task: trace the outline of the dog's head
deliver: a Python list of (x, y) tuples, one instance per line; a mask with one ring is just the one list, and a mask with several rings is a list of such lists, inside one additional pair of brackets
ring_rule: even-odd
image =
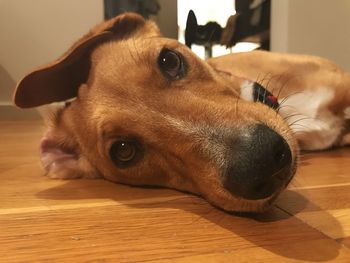
[(19, 84), (15, 96), (15, 103), (22, 108), (38, 106), (54, 102), (71, 100), (56, 112), (41, 144), (41, 155), (44, 167), (58, 177), (63, 178), (101, 176), (109, 180), (126, 184), (164, 186), (201, 195), (213, 204), (228, 211), (260, 211), (266, 208), (286, 186), (295, 173), (297, 150), (296, 143), (288, 126), (271, 105), (242, 98), (241, 91), (243, 86), (250, 86), (253, 93), (242, 97), (253, 97), (254, 91), (264, 89), (257, 84), (247, 82), (219, 72), (193, 54), (188, 48), (176, 41), (161, 37), (155, 24), (137, 15), (127, 13), (99, 25), (81, 39), (60, 59), (27, 75)]

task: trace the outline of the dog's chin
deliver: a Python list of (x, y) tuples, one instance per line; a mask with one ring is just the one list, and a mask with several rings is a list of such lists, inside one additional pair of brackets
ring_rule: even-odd
[(291, 175), (287, 181), (280, 187), (274, 191), (268, 196), (260, 199), (253, 200), (235, 196), (234, 194), (226, 190), (222, 191), (224, 197), (219, 199), (213, 200), (207, 200), (215, 206), (227, 212), (232, 213), (261, 213), (265, 212), (269, 210), (273, 207), (274, 202), (277, 200), (280, 195), (286, 188), (292, 179), (294, 175), (295, 171), (291, 171)]
[[(273, 207), (274, 202), (277, 200), (280, 195), (287, 187), (294, 177), (296, 173), (297, 169), (297, 162), (295, 159), (292, 164), (284, 171), (285, 175), (284, 177), (285, 179), (283, 183), (273, 191), (263, 198), (252, 200), (251, 199), (239, 198), (239, 206), (235, 205), (237, 202), (227, 201), (224, 205), (220, 207), (226, 211), (231, 212), (255, 213), (261, 213), (265, 212), (269, 210)], [(231, 193), (232, 198), (233, 198), (237, 201), (237, 197), (233, 194), (235, 193)], [(295, 156), (296, 160), (299, 157)], [(231, 206), (230, 203), (234, 203)]]
[(230, 201), (219, 204), (215, 204), (213, 205), (227, 212), (235, 214), (238, 213), (245, 213), (249, 214), (260, 213), (266, 212), (272, 208), (274, 203), (284, 189), (284, 188), (275, 192), (270, 196), (263, 199), (253, 200), (243, 199), (239, 199), (239, 204), (237, 207), (237, 202), (234, 206)]

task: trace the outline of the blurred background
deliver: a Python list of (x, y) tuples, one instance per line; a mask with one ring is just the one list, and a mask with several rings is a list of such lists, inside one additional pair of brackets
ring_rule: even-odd
[[(350, 0), (235, 0), (88, 0), (26, 0), (0, 0), (0, 119), (6, 119), (39, 118), (35, 110), (31, 111), (19, 111), (12, 104), (11, 97), (17, 81), (32, 69), (55, 59), (68, 49), (73, 42), (95, 25), (103, 20), (126, 11), (133, 11), (141, 14), (145, 17), (153, 20), (158, 24), (164, 36), (178, 39), (190, 46), (195, 53), (202, 58), (236, 52), (248, 51), (258, 48), (281, 52), (315, 54), (332, 60), (350, 72), (350, 34), (348, 30), (350, 26)], [(193, 15), (187, 19), (190, 10), (194, 11)]]

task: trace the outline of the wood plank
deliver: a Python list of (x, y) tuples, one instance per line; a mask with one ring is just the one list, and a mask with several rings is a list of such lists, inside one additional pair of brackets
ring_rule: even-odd
[(343, 238), (336, 240), (339, 242), (349, 248), (350, 248), (350, 237), (346, 237), (348, 238)]
[(232, 260), (236, 259), (236, 253), (243, 253), (247, 249), (246, 254), (267, 255), (276, 262), (284, 258), (297, 260), (310, 261), (342, 260), (350, 257), (350, 251), (331, 240), (312, 228), (276, 209), (272, 210), (270, 214), (254, 218), (247, 218), (230, 215), (214, 208), (201, 199), (189, 196), (185, 198), (169, 201), (149, 203), (140, 203), (92, 208), (54, 210), (29, 213), (4, 215), (0, 216), (0, 225), (4, 226), (0, 233), (0, 254), (5, 262), (14, 261), (43, 261), (64, 260), (74, 262), (80, 262), (109, 259), (115, 262), (135, 262), (151, 260), (172, 259), (209, 254), (223, 255)]
[(15, 214), (25, 212), (37, 212), (49, 210), (52, 208), (63, 209), (70, 209), (86, 207), (112, 206), (117, 204), (114, 200), (120, 200), (126, 203), (137, 200), (152, 201), (174, 199), (184, 196), (182, 193), (168, 189), (150, 188), (133, 187), (111, 183), (101, 179), (91, 180), (56, 180), (47, 178), (39, 166), (39, 162), (33, 164), (18, 166), (17, 169), (8, 170), (0, 174), (3, 182), (0, 186), (0, 193), (1, 197), (0, 206), (0, 214)]
[(319, 152), (313, 153), (302, 153), (300, 164), (297, 175), (291, 183), (289, 188), (293, 189), (297, 188), (321, 186), (325, 185), (344, 184), (349, 185), (350, 181), (350, 148), (346, 147), (330, 151)]
[(317, 229), (326, 235), (334, 239), (350, 237), (350, 148), (343, 148), (336, 151), (310, 154), (306, 163), (302, 162), (303, 165), (299, 171), (296, 181), (302, 182), (302, 186), (293, 186), (288, 189), (292, 189), (283, 193), (277, 202), (277, 206), (300, 219), (304, 222)]
[[(223, 263), (232, 262), (249, 262), (262, 263), (269, 262), (273, 263), (288, 262), (310, 262), (314, 261), (323, 262), (349, 262), (349, 259), (347, 255), (343, 253), (345, 251), (340, 249), (339, 254), (336, 258), (332, 259), (327, 259), (322, 256), (316, 254), (319, 252), (311, 249), (308, 245), (305, 249), (304, 254), (308, 255), (312, 254), (314, 256), (305, 257), (305, 259), (286, 258), (282, 256), (278, 257), (269, 250), (257, 251), (255, 248), (235, 251), (233, 256), (233, 253), (219, 254), (210, 254), (188, 257), (184, 257), (173, 259), (166, 260), (152, 261), (153, 262), (189, 263), (196, 262)], [(327, 250), (332, 250), (333, 248), (327, 242), (321, 241), (316, 241), (309, 245), (316, 247), (323, 247)], [(290, 244), (287, 249), (291, 251), (295, 251), (294, 244)], [(300, 253), (299, 247), (296, 253)]]
[[(297, 217), (317, 229), (321, 231), (328, 236), (334, 239), (338, 239), (348, 237), (350, 237), (350, 208), (348, 209), (326, 210), (327, 211), (303, 212), (298, 214)], [(327, 213), (327, 216), (324, 214)]]
[(43, 125), (42, 121), (28, 122), (29, 121), (23, 122), (0, 121), (0, 173), (8, 169), (14, 168), (18, 165), (26, 164), (34, 162), (38, 162), (39, 148), (39, 143), (43, 130)]

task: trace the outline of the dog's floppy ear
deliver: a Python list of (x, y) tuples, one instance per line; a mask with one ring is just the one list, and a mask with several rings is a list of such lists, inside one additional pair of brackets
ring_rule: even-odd
[(54, 102), (64, 101), (77, 96), (79, 86), (87, 80), (90, 68), (90, 54), (96, 46), (108, 40), (125, 39), (131, 36), (143, 35), (159, 35), (159, 31), (155, 24), (149, 21), (144, 20), (144, 18), (139, 15), (131, 13), (126, 13), (98, 25), (78, 41), (62, 56), (57, 60), (47, 65), (40, 67), (24, 77), (18, 84), (14, 96), (14, 101), (17, 106), (23, 108), (35, 107)]

